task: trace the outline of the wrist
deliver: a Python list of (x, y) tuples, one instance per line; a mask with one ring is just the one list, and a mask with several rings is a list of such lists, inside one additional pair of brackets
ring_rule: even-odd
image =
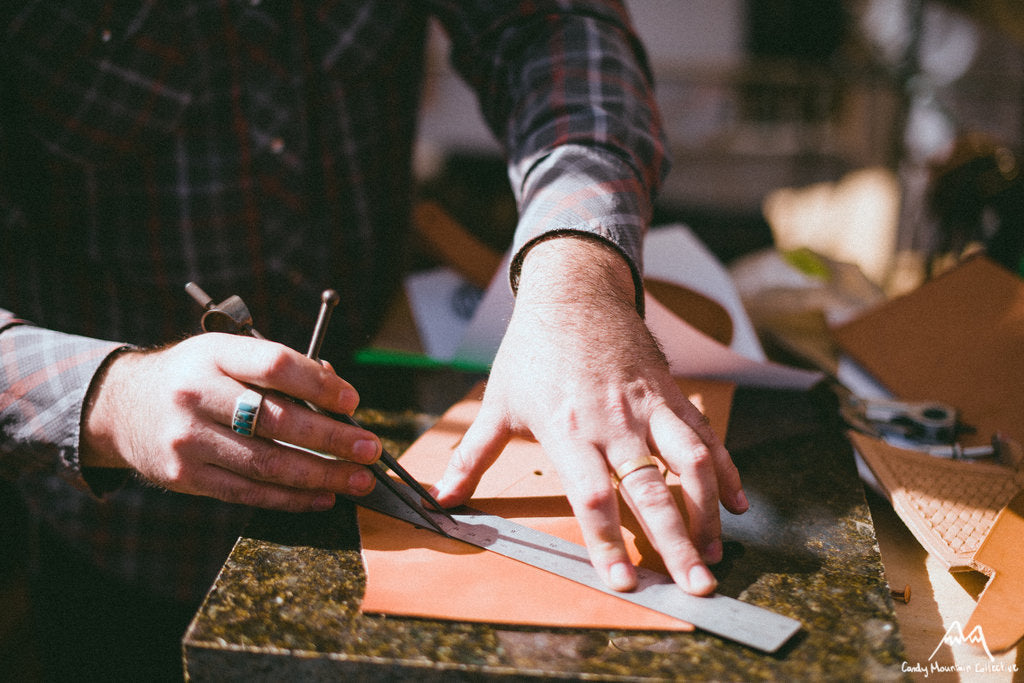
[(121, 347), (110, 354), (94, 375), (83, 404), (79, 445), (79, 465), (83, 468), (112, 468), (123, 469), (131, 467), (121, 454), (117, 438), (119, 426), (125, 422), (119, 411), (123, 401), (119, 396), (120, 389), (127, 385), (124, 379), (128, 365), (132, 364), (138, 354), (129, 347)]
[(594, 265), (602, 267), (607, 266), (617, 272), (608, 276), (617, 275), (621, 266), (626, 269), (621, 273), (628, 273), (632, 281), (632, 288), (621, 283), (623, 290), (631, 292), (634, 309), (643, 317), (644, 313), (644, 289), (642, 277), (638, 264), (632, 259), (614, 242), (596, 233), (574, 230), (565, 230), (547, 233), (529, 242), (520, 249), (513, 259), (510, 269), (510, 276), (513, 292), (518, 295), (523, 277), (523, 267), (528, 257), (541, 247), (541, 252), (547, 253), (549, 248), (554, 247), (555, 253), (562, 252), (569, 254), (569, 262), (564, 264), (563, 269), (567, 270), (576, 265), (588, 266), (591, 258), (595, 259)]
[(550, 304), (564, 303), (587, 307), (621, 306), (635, 310), (643, 300), (642, 286), (638, 291), (638, 281), (631, 264), (616, 247), (599, 237), (585, 233), (568, 233), (553, 235), (535, 242), (523, 251), (517, 280), (517, 301)]

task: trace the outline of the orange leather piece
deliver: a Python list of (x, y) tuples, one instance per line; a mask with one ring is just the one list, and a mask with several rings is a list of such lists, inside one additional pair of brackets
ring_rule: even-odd
[[(360, 507), (358, 515), (368, 582), (361, 609), (365, 612), (465, 621), (548, 626), (692, 631), (692, 625), (510, 559)], [(553, 467), (536, 441), (514, 438), (480, 482), (471, 506), (577, 543), (583, 539)], [(479, 409), (482, 385), (453, 407), (402, 455), (401, 462), (421, 483), (439, 480), (455, 447)], [(724, 439), (734, 387), (726, 382), (681, 380), (679, 384), (708, 418), (718, 434)], [(634, 562), (662, 572), (664, 567), (626, 507), (622, 504), (624, 537)], [(670, 474), (670, 482), (678, 492), (678, 481)]]
[(1024, 611), (1021, 607), (1021, 602), (1024, 597), (1024, 556), (1019, 547), (1024, 538), (1024, 491), (1022, 491), (1001, 511), (974, 558), (978, 568), (991, 576), (964, 630), (969, 634), (976, 626), (981, 626), (990, 652), (997, 653), (1009, 650), (1024, 636)]

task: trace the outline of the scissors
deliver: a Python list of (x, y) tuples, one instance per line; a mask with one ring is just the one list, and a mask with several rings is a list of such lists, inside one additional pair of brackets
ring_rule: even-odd
[[(234, 294), (220, 304), (215, 304), (212, 298), (193, 281), (185, 285), (186, 292), (205, 309), (200, 323), (205, 331), (247, 335), (259, 339), (266, 339), (253, 326), (252, 316), (242, 299)], [(453, 522), (453, 518), (440, 504), (386, 449), (382, 449), (380, 459), (368, 466), (378, 481), (383, 484), (432, 528), (443, 535), (447, 535), (424, 511), (421, 505), (404, 489), (396, 485), (386, 469), (392, 471), (435, 510)], [(307, 355), (311, 359), (319, 361), (319, 355), (331, 312), (340, 299), (334, 290), (325, 290), (322, 295), (320, 309)], [(300, 402), (315, 412), (351, 426), (363, 428), (355, 419), (348, 415), (325, 410), (307, 401)], [(326, 454), (319, 454), (325, 457), (334, 457)]]

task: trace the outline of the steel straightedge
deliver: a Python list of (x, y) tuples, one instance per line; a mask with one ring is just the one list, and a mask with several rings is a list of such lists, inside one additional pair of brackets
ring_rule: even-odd
[[(638, 567), (639, 586), (632, 592), (619, 592), (607, 588), (592, 567), (585, 547), (505, 519), (466, 507), (450, 509), (451, 519), (422, 507), (422, 515), (429, 515), (448, 536), (550, 572), (602, 592), (682, 620), (710, 633), (768, 653), (774, 653), (803, 627), (799, 621), (739, 600), (718, 594), (702, 598), (686, 594), (665, 575)], [(357, 504), (422, 527), (421, 516), (386, 487), (376, 487), (368, 496), (348, 498)]]

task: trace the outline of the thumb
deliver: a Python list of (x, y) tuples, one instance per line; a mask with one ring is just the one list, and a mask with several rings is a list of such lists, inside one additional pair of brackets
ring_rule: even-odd
[(452, 507), (463, 504), (471, 497), (484, 473), (495, 461), (511, 438), (511, 432), (505, 420), (498, 414), (481, 410), (457, 446), (442, 477), (429, 491), (444, 507)]

